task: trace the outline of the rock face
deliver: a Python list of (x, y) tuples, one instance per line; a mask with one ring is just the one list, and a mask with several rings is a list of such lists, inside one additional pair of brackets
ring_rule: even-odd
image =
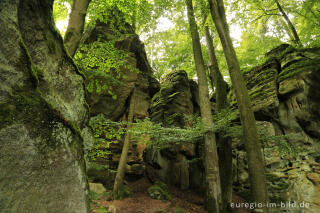
[[(87, 101), (90, 107), (91, 120), (98, 116), (102, 116), (106, 119), (117, 121), (121, 121), (126, 120), (128, 112), (129, 100), (135, 87), (135, 101), (134, 118), (142, 119), (149, 116), (149, 109), (152, 96), (158, 91), (160, 86), (158, 81), (153, 76), (153, 72), (148, 62), (143, 43), (139, 39), (138, 35), (134, 33), (130, 25), (117, 26), (117, 20), (110, 20), (108, 24), (99, 22), (83, 36), (83, 44), (92, 44), (98, 41), (108, 42), (113, 40), (115, 49), (124, 51), (127, 55), (125, 65), (120, 67), (120, 73), (124, 76), (119, 79), (120, 83), (112, 88), (112, 92), (116, 95), (116, 100), (109, 94), (107, 90), (103, 90), (99, 93), (95, 91), (87, 92)], [(110, 172), (110, 170), (116, 170), (119, 162), (123, 143), (121, 139), (118, 144), (113, 144), (107, 149), (113, 153), (106, 159), (100, 159), (88, 162), (88, 176), (95, 181), (103, 183), (107, 188), (112, 188), (115, 176), (115, 172)], [(146, 145), (137, 145), (132, 142), (133, 145), (129, 151), (126, 174), (132, 178), (144, 176), (145, 167), (142, 161), (142, 154)], [(86, 76), (86, 87), (88, 87), (90, 82), (96, 80), (106, 81), (109, 79), (103, 79), (97, 74), (91, 73)], [(139, 71), (132, 70), (128, 67), (134, 68)], [(112, 22), (113, 27), (110, 26), (110, 22)]]
[[(284, 44), (266, 54), (266, 62), (259, 66), (243, 73), (248, 87), (258, 127), (262, 135), (263, 150), (266, 166), (266, 171), (270, 202), (280, 205), (286, 201), (286, 207), (279, 210), (296, 213), (302, 212), (304, 208), (299, 206), (305, 205), (304, 211), (313, 213), (320, 212), (320, 190), (319, 185), (320, 175), (319, 171), (320, 165), (320, 98), (320, 48), (306, 49), (296, 49), (288, 45)], [(203, 181), (204, 171), (201, 163), (194, 164), (187, 161), (202, 156), (200, 147), (192, 147), (187, 149), (177, 146), (158, 151), (152, 149), (147, 151), (146, 160), (149, 165), (148, 174), (153, 179), (160, 179), (166, 183), (178, 185), (183, 188), (195, 188), (203, 192), (205, 186)], [(190, 88), (190, 84), (184, 72), (179, 71), (170, 74), (163, 83), (160, 91), (152, 99), (150, 110), (150, 116), (153, 122), (161, 122), (166, 126), (172, 125), (182, 127), (189, 124), (183, 123), (182, 114), (192, 114), (197, 107), (196, 97)], [(249, 201), (249, 177), (245, 150), (242, 141), (238, 138), (233, 138), (234, 191)], [(236, 104), (232, 89), (229, 93), (229, 100), (236, 110)], [(271, 212), (278, 212), (279, 209), (270, 209)], [(295, 203), (297, 208), (291, 207)], [(288, 206), (289, 201), (292, 205)]]
[[(120, 72), (124, 76), (120, 80), (120, 84), (112, 88), (112, 92), (118, 97), (114, 100), (111, 95), (106, 91), (102, 91), (101, 93), (93, 92), (88, 92), (88, 96), (87, 99), (90, 106), (92, 116), (102, 113), (109, 119), (117, 121), (121, 119), (127, 112), (129, 98), (135, 86), (136, 88), (136, 97), (137, 99), (134, 113), (136, 118), (144, 118), (149, 116), (148, 111), (150, 104), (151, 97), (159, 90), (159, 83), (153, 76), (153, 72), (148, 62), (144, 46), (132, 29), (130, 25), (125, 25), (124, 29), (111, 28), (109, 23), (107, 24), (98, 22), (95, 27), (87, 32), (84, 38), (84, 44), (90, 44), (98, 41), (106, 41), (115, 40), (115, 48), (124, 51), (128, 53), (126, 66), (120, 67)], [(86, 85), (94, 78), (99, 78), (99, 76), (92, 74), (86, 81)], [(139, 71), (129, 70), (129, 66), (135, 68)]]
[(55, 29), (52, 17), (52, 0), (44, 0), (16, 1), (2, 0), (0, 4), (0, 76), (1, 80), (0, 93), (0, 208), (2, 212), (66, 212), (83, 213), (88, 212), (87, 191), (87, 184), (80, 132), (88, 116), (88, 111), (85, 103), (83, 81), (72, 61), (68, 56), (63, 46), (62, 39)]
[[(154, 181), (158, 179), (167, 183), (179, 186), (183, 189), (192, 188), (200, 191), (203, 187), (203, 164), (199, 161), (188, 161), (194, 159), (199, 158), (201, 154), (199, 144), (195, 145), (196, 144), (185, 143), (187, 144), (172, 146), (159, 150), (152, 148), (148, 150), (147, 149), (146, 160), (149, 166), (147, 171), (150, 179)], [(189, 125), (186, 121), (185, 116), (189, 116), (196, 113), (198, 108), (197, 96), (194, 95), (197, 93), (197, 84), (193, 81), (188, 79), (187, 73), (184, 71), (176, 71), (167, 75), (163, 83), (162, 83), (160, 91), (154, 95), (150, 109), (150, 117), (152, 121), (160, 123), (167, 127), (172, 126), (177, 126), (182, 128)]]
[(150, 110), (151, 114), (150, 116), (152, 121), (157, 122), (161, 122), (165, 126), (176, 126), (183, 127), (187, 125), (184, 118), (187, 115), (191, 115), (195, 113), (194, 104), (196, 108), (197, 102), (196, 97), (194, 92), (190, 88), (197, 90), (197, 85), (194, 87), (195, 82), (189, 80), (186, 72), (181, 70), (173, 72), (167, 75), (164, 81), (161, 85), (160, 91), (153, 96), (151, 105)]
[[(307, 212), (320, 212), (320, 190), (319, 185), (320, 175), (319, 173), (320, 163), (320, 87), (319, 83), (320, 77), (320, 48), (308, 49), (296, 49), (288, 45), (284, 44), (266, 54), (267, 61), (263, 65), (259, 66), (244, 74), (247, 84), (255, 113), (256, 119), (262, 122), (263, 129), (267, 130), (268, 134), (277, 136), (288, 135), (287, 139), (272, 141), (267, 141), (263, 144), (266, 164), (266, 168), (269, 190), (271, 197), (271, 201), (279, 203), (281, 201), (295, 201), (299, 203), (305, 202), (311, 204)], [(248, 186), (248, 174), (245, 165), (245, 153), (241, 144), (234, 143), (236, 172), (235, 173), (235, 190), (246, 197)], [(302, 208), (288, 208), (288, 212), (301, 212)]]

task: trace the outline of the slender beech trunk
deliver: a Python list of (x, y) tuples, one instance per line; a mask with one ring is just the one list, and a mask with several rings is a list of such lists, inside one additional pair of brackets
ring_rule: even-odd
[(219, 111), (227, 107), (227, 85), (223, 78), (223, 77), (220, 71), (215, 51), (213, 44), (212, 38), (210, 34), (209, 26), (205, 26), (205, 35), (208, 48), (209, 58), (209, 65), (210, 77), (212, 80), (216, 90), (217, 107)]
[[(301, 41), (295, 28), (293, 24), (283, 9), (278, 0), (274, 0), (274, 2), (275, 2), (277, 6), (279, 11), (290, 29), (294, 38), (293, 42), (297, 44), (297, 45), (301, 45)], [(290, 33), (289, 34), (290, 36)]]
[(137, 8), (138, 6), (137, 3), (133, 10), (132, 23), (132, 27), (135, 33), (136, 30), (137, 20)]
[[(208, 83), (206, 76), (206, 72), (202, 55), (201, 46), (197, 26), (195, 20), (193, 9), (192, 0), (185, 0), (187, 7), (188, 13), (188, 17), (192, 39), (194, 57), (198, 79), (199, 89), (200, 108), (202, 120), (206, 127), (212, 128), (213, 124), (212, 116), (211, 111), (211, 105), (209, 99)], [(204, 163), (206, 175), (207, 189), (206, 204), (208, 212), (212, 213), (216, 213), (220, 212), (221, 206), (221, 190), (219, 172), (217, 149), (216, 144), (216, 140), (213, 131), (208, 131), (205, 135), (205, 158)]]
[(85, 21), (85, 19), (88, 7), (91, 0), (74, 0), (72, 8), (66, 33), (64, 39), (65, 45), (71, 57), (73, 57), (75, 54), (77, 50), (83, 33)]
[[(249, 176), (251, 188), (251, 193), (252, 199), (259, 203), (264, 203), (265, 205), (268, 201), (268, 195), (267, 191), (263, 157), (261, 149), (261, 145), (258, 137), (256, 124), (247, 89), (243, 77), (241, 73), (239, 63), (231, 39), (225, 14), (223, 0), (208, 0), (209, 2), (211, 14), (219, 35), (224, 51), (233, 86), (240, 112), (240, 117), (243, 129), (243, 137), (247, 155), (249, 171)], [(267, 208), (263, 206), (263, 212), (268, 212)]]
[(123, 186), (123, 183), (124, 177), (127, 161), (128, 152), (130, 145), (130, 136), (131, 138), (129, 131), (131, 127), (133, 121), (133, 117), (135, 104), (135, 89), (134, 87), (130, 100), (128, 117), (127, 121), (128, 121), (126, 134), (125, 137), (121, 155), (118, 167), (113, 189), (113, 193), (114, 199), (118, 199), (120, 194), (119, 194)]
[[(219, 149), (219, 166), (220, 176), (222, 195), (222, 208), (223, 212), (227, 212), (228, 205), (232, 202), (232, 186), (233, 182), (232, 169), (232, 150), (231, 141), (224, 137), (223, 133), (219, 133), (217, 138), (219, 146), (218, 151)], [(208, 49), (209, 57), (209, 68), (212, 81), (215, 88), (216, 104), (217, 112), (221, 112), (221, 110), (228, 108), (227, 95), (227, 89), (228, 85), (224, 80), (219, 68), (218, 62), (216, 56), (212, 38), (210, 34), (209, 26), (205, 26), (205, 35)]]

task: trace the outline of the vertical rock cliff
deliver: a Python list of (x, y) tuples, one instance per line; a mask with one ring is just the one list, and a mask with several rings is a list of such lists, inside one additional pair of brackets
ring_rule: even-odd
[(83, 213), (88, 212), (87, 191), (87, 183), (84, 164), (82, 139), (80, 135), (81, 129), (87, 120), (88, 110), (85, 101), (83, 79), (79, 74), (72, 60), (67, 54), (63, 45), (62, 39), (55, 29), (52, 16), (52, 8), (53, 0), (33, 0), (27, 1), (13, 0), (2, 0), (0, 4), (0, 76), (1, 80), (0, 91), (0, 212), (66, 212)]
[[(296, 49), (286, 44), (284, 44), (276, 48), (266, 54), (266, 61), (264, 64), (244, 73), (256, 117), (261, 130), (264, 130), (265, 134), (271, 136), (276, 136), (277, 140), (272, 140), (262, 141), (263, 143), (269, 192), (271, 201), (276, 203), (294, 201), (298, 204), (303, 202), (311, 205), (306, 212), (320, 212), (320, 205), (319, 201), (320, 191), (319, 185), (320, 181), (319, 168), (320, 170), (320, 119), (320, 88), (319, 84), (320, 76), (320, 48), (304, 49)], [(234, 158), (235, 171), (234, 178), (236, 190), (245, 197), (248, 191), (248, 177), (245, 154), (242, 143), (233, 143), (235, 160)], [(288, 212), (302, 212), (303, 208), (288, 208)], [(233, 97), (231, 92), (229, 97)]]
[[(115, 83), (111, 88), (112, 94), (107, 89), (95, 90), (87, 90), (87, 101), (90, 107), (91, 122), (95, 122), (99, 118), (109, 119), (113, 121), (123, 121), (127, 120), (129, 101), (135, 87), (135, 99), (134, 118), (143, 119), (149, 116), (149, 109), (152, 97), (158, 91), (160, 86), (158, 81), (153, 76), (153, 71), (148, 62), (144, 46), (137, 35), (129, 24), (117, 23), (116, 17), (111, 17), (107, 23), (97, 22), (95, 25), (88, 29), (83, 38), (83, 45), (93, 45), (99, 42), (112, 45), (116, 50), (121, 51), (125, 57), (119, 60), (119, 72), (122, 76), (118, 79), (114, 70), (100, 70), (112, 76)], [(94, 181), (101, 182), (107, 187), (112, 187), (115, 173), (109, 170), (116, 170), (120, 157), (123, 143), (122, 138), (115, 144), (111, 144), (109, 148), (100, 147), (105, 151), (111, 151), (110, 156), (92, 160), (90, 160), (88, 168), (88, 177)], [(129, 151), (129, 154), (126, 173), (134, 178), (143, 176), (145, 171), (145, 167), (142, 161), (142, 155), (146, 145), (133, 144)], [(104, 76), (101, 77), (96, 68), (89, 71), (83, 66), (83, 72), (86, 78), (85, 82), (86, 88), (90, 87), (90, 83), (99, 81), (101, 85), (106, 85), (110, 84), (110, 80)], [(82, 50), (81, 54), (90, 54), (90, 50)]]

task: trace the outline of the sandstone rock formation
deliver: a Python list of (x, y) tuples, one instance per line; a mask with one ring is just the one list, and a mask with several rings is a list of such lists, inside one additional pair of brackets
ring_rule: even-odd
[(53, 0), (40, 0), (20, 1), (2, 0), (0, 4), (0, 75), (1, 81), (0, 92), (0, 212), (66, 212), (83, 213), (88, 212), (87, 191), (87, 183), (83, 153), (82, 139), (80, 133), (88, 118), (88, 109), (85, 101), (83, 79), (77, 70), (72, 60), (67, 54), (63, 45), (62, 39), (54, 26), (52, 15), (52, 8)]
[[(305, 203), (310, 205), (307, 212), (320, 212), (319, 194), (320, 142), (320, 112), (319, 82), (320, 78), (320, 48), (306, 49), (296, 49), (288, 45), (284, 44), (266, 54), (266, 62), (244, 73), (255, 114), (257, 121), (258, 128), (262, 134), (263, 152), (265, 157), (267, 178), (270, 197), (270, 201), (279, 205), (283, 202), (296, 202), (297, 205)], [(160, 151), (148, 150), (146, 159), (151, 167), (148, 171), (150, 175), (169, 183), (184, 187), (203, 189), (203, 169), (201, 163), (193, 164), (186, 160), (201, 156), (198, 148), (193, 150), (194, 155), (189, 155), (180, 147), (171, 147)], [(162, 85), (160, 92), (153, 97), (150, 110), (152, 121), (161, 122), (168, 126), (173, 125), (182, 127), (186, 125), (180, 119), (182, 114), (189, 114), (195, 106), (186, 77), (180, 70), (169, 75)], [(249, 201), (249, 177), (244, 146), (240, 138), (233, 138), (234, 191)], [(232, 90), (229, 93), (229, 99), (234, 109), (237, 110), (236, 102)], [(302, 208), (290, 208), (281, 208), (290, 212), (301, 212)], [(276, 213), (279, 209), (270, 209)]]
[(198, 102), (195, 93), (197, 93), (197, 84), (193, 81), (188, 79), (187, 72), (180, 70), (182, 71), (176, 71), (169, 74), (165, 77), (165, 79), (161, 85), (160, 91), (153, 96), (150, 108), (150, 116), (152, 121), (157, 122), (161, 122), (165, 126), (176, 126), (183, 127), (187, 125), (185, 122), (185, 116), (194, 114), (196, 109), (194, 111), (194, 104), (197, 108)]
[[(194, 160), (201, 157), (200, 144), (195, 145), (190, 143), (186, 143), (181, 145), (169, 146), (160, 150), (152, 148), (147, 150), (146, 159), (148, 165), (148, 176), (154, 181), (159, 179), (169, 184), (176, 185), (184, 189), (192, 188), (201, 191), (203, 188), (204, 179), (203, 174), (203, 166), (200, 160)], [(199, 107), (197, 97), (197, 84), (193, 81), (188, 79), (187, 73), (184, 71), (176, 71), (167, 75), (161, 86), (160, 91), (154, 95), (150, 109), (150, 117), (153, 122), (162, 123), (165, 127), (177, 126), (182, 128), (189, 125), (186, 121), (186, 116), (191, 116), (198, 112)], [(193, 162), (188, 162), (193, 159)]]
[[(92, 116), (102, 113), (109, 119), (117, 121), (121, 119), (125, 114), (128, 107), (128, 103), (129, 97), (135, 86), (136, 88), (136, 96), (137, 98), (135, 110), (135, 118), (144, 118), (148, 116), (148, 110), (152, 96), (159, 90), (159, 83), (153, 76), (153, 72), (148, 62), (143, 43), (139, 39), (138, 35), (134, 33), (130, 25), (126, 25), (124, 29), (120, 30), (115, 27), (113, 28), (108, 24), (98, 22), (95, 27), (89, 30), (84, 37), (83, 42), (87, 44), (93, 43), (99, 40), (106, 41), (116, 39), (115, 44), (115, 48), (122, 50), (128, 53), (126, 67), (121, 67), (120, 71), (124, 77), (120, 78), (120, 84), (113, 87), (112, 91), (118, 97), (114, 100), (112, 96), (105, 91), (98, 93), (94, 91), (88, 93), (87, 101), (90, 106)], [(100, 77), (93, 74), (85, 80), (87, 85), (92, 78), (96, 78)], [(134, 70), (131, 70), (127, 67), (130, 66), (138, 69), (138, 72)], [(120, 37), (117, 33), (120, 33)]]
[[(245, 73), (245, 77), (255, 112), (256, 119), (263, 122), (260, 125), (262, 129), (266, 130), (268, 135), (289, 135), (285, 140), (266, 141), (263, 145), (266, 165), (267, 177), (271, 201), (278, 203), (282, 201), (292, 201), (309, 203), (310, 207), (306, 212), (320, 212), (320, 206), (319, 198), (320, 192), (319, 184), (320, 176), (319, 172), (320, 164), (320, 95), (319, 91), (320, 69), (320, 48), (306, 49), (296, 49), (288, 45), (284, 44), (266, 54), (267, 61), (262, 65), (255, 68), (250, 71)], [(235, 163), (235, 187), (236, 191), (245, 196), (248, 191), (248, 175), (245, 164), (245, 153), (241, 144), (234, 143)], [(290, 212), (302, 212), (301, 208), (286, 209)]]
[[(126, 120), (130, 97), (135, 87), (135, 101), (134, 118), (142, 119), (149, 116), (149, 109), (152, 96), (158, 91), (160, 86), (158, 81), (153, 76), (153, 72), (149, 64), (143, 44), (139, 39), (138, 35), (134, 33), (130, 25), (126, 25), (120, 27), (113, 23), (111, 28), (110, 22), (117, 20), (111, 20), (107, 24), (99, 22), (85, 33), (83, 40), (83, 44), (91, 44), (98, 41), (107, 42), (111, 40), (115, 40), (114, 45), (116, 49), (124, 51), (127, 55), (126, 61), (124, 66), (120, 67), (120, 71), (122, 76), (118, 85), (113, 86), (112, 91), (116, 96), (115, 100), (107, 90), (103, 90), (99, 92), (93, 91), (87, 91), (87, 101), (90, 107), (91, 120), (96, 118), (96, 116), (102, 116), (106, 119), (117, 121), (121, 121)], [(106, 159), (99, 159), (88, 162), (88, 177), (94, 181), (101, 182), (108, 188), (112, 188), (115, 173), (110, 170), (116, 170), (120, 158), (123, 141), (120, 140), (118, 144), (111, 144), (109, 150), (113, 153)], [(134, 142), (132, 147), (129, 151), (129, 156), (127, 166), (127, 176), (136, 177), (140, 177), (144, 175), (145, 167), (142, 161), (142, 156), (145, 146), (137, 145)], [(91, 81), (98, 79), (107, 83), (107, 79), (103, 79), (94, 73), (90, 73), (90, 75), (86, 75), (86, 80), (85, 82), (87, 87)], [(128, 67), (137, 69), (137, 71), (129, 68)]]

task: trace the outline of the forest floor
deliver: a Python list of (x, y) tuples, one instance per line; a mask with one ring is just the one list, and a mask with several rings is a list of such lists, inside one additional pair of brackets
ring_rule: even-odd
[(190, 191), (186, 190), (182, 190), (173, 186), (169, 186), (169, 190), (171, 194), (171, 201), (166, 201), (156, 200), (149, 197), (147, 193), (147, 189), (152, 185), (145, 177), (134, 182), (129, 182), (128, 185), (131, 191), (131, 196), (122, 200), (107, 201), (105, 197), (101, 196), (98, 200), (93, 200), (91, 206), (92, 212), (100, 213), (102, 209), (107, 209), (111, 212), (115, 210), (116, 213), (155, 213), (159, 212), (164, 213), (190, 213), (195, 213), (193, 212), (201, 213), (205, 213), (207, 212), (203, 209), (204, 197), (200, 195)]
[[(147, 189), (152, 185), (145, 177), (134, 182), (129, 182), (128, 185), (132, 193), (130, 197), (120, 200), (107, 201), (105, 196), (102, 196), (96, 200), (92, 200), (91, 205), (91, 211), (89, 212), (96, 213), (162, 213), (206, 213), (203, 207), (204, 201), (204, 196), (189, 190), (182, 190), (178, 188), (173, 186), (169, 186), (169, 190), (171, 194), (171, 201), (166, 201), (156, 200), (149, 197), (147, 193)], [(239, 209), (241, 213), (251, 212), (243, 208), (242, 210)], [(242, 200), (236, 196), (233, 200)]]

